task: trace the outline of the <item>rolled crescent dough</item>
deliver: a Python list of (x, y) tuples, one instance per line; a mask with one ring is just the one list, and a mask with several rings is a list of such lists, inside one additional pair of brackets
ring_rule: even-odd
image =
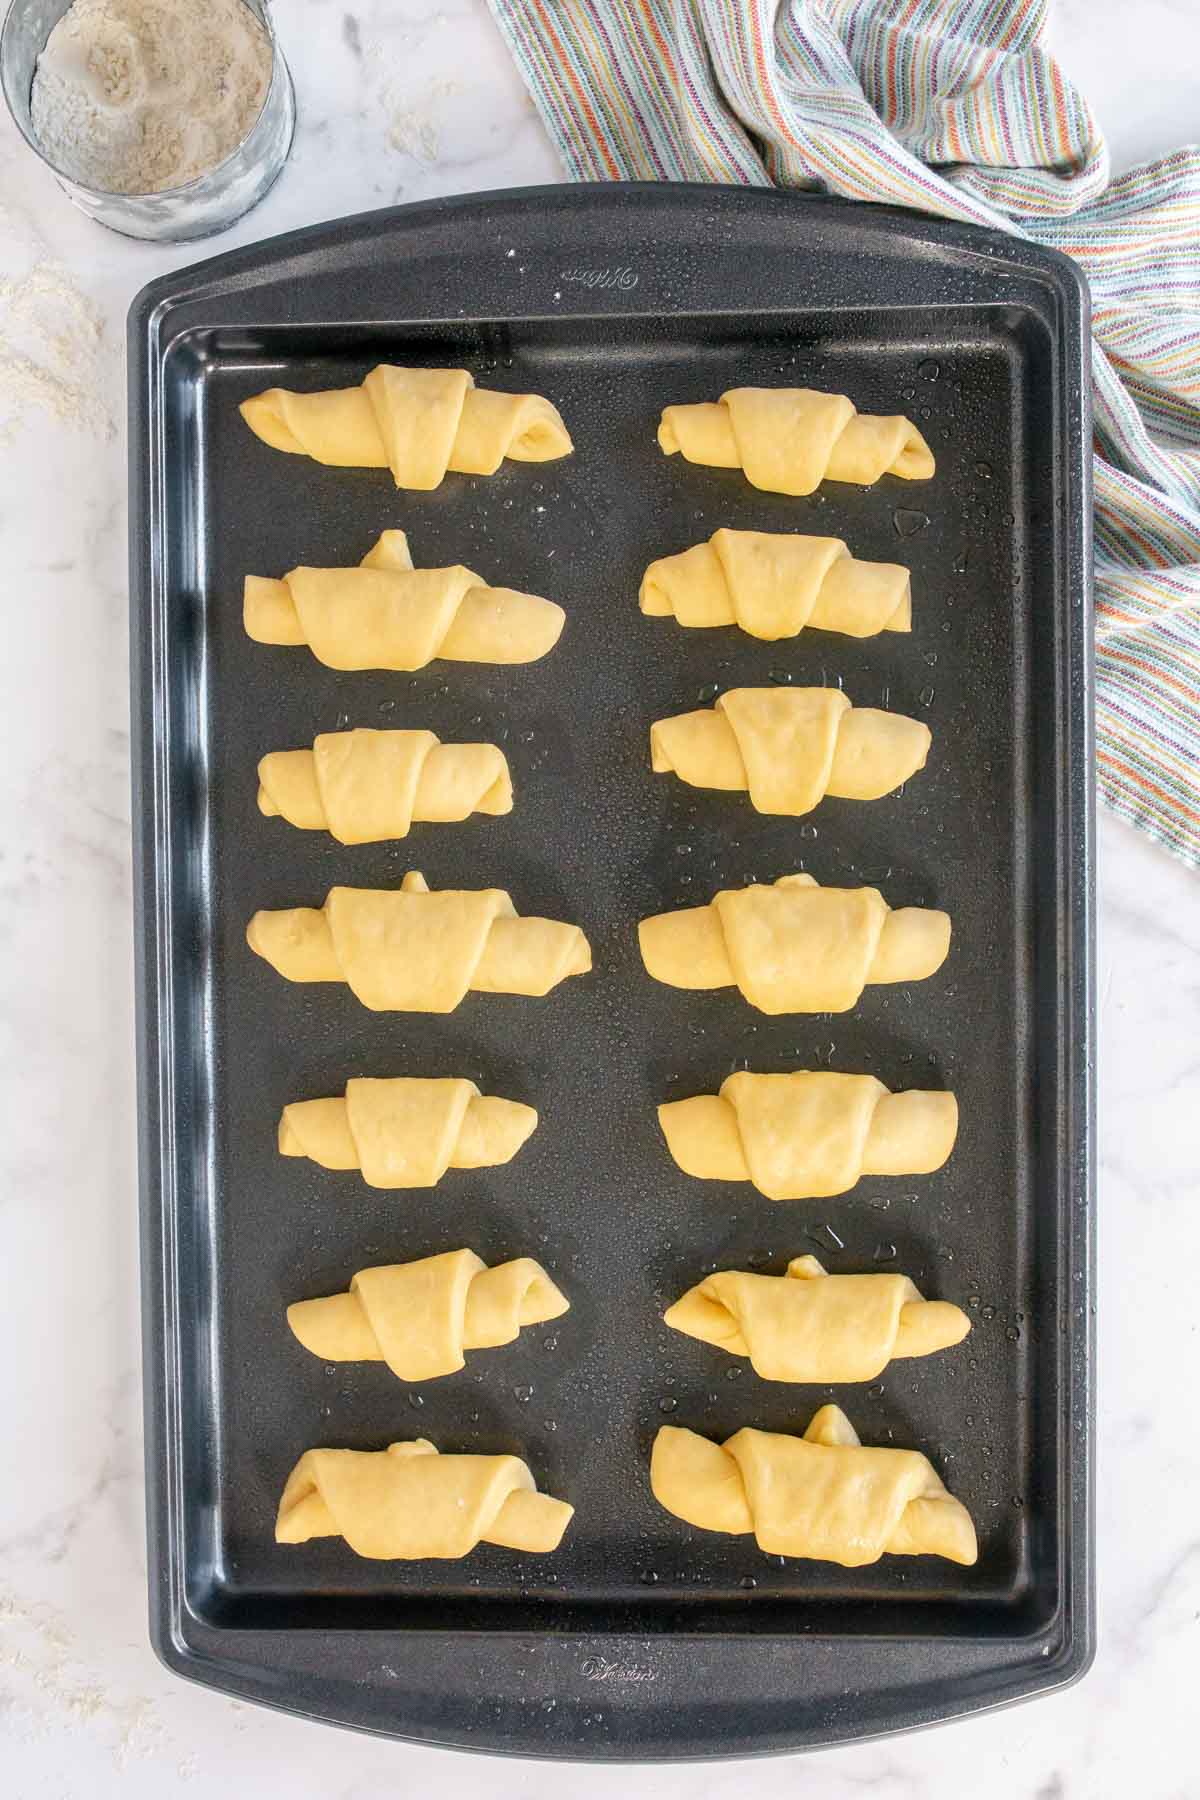
[(533, 1107), (501, 1098), (482, 1096), (474, 1083), (466, 1079), (397, 1077), (380, 1079), (351, 1078), (343, 1096), (290, 1103), (282, 1111), (277, 1142), (282, 1155), (308, 1158), (326, 1168), (336, 1170), (361, 1169), (365, 1182), (381, 1190), (435, 1186), (449, 1168), (470, 1169), (501, 1165), (510, 1161), (536, 1128), (539, 1116)]
[(947, 1161), (957, 1136), (958, 1110), (954, 1094), (919, 1090), (891, 1093), (874, 1076), (818, 1070), (779, 1074), (737, 1072), (726, 1079), (718, 1093), (660, 1105), (657, 1115), (672, 1157), (684, 1172), (700, 1179), (752, 1182), (769, 1200), (828, 1197), (848, 1191), (865, 1175), (908, 1175), (934, 1172)]
[(288, 1325), (300, 1343), (323, 1361), (384, 1361), (400, 1380), (414, 1382), (438, 1378), (464, 1367), (464, 1351), (502, 1346), (515, 1340), (523, 1327), (555, 1319), (569, 1311), (569, 1303), (536, 1260), (521, 1257), (489, 1268), (470, 1249), (462, 1249), (403, 1264), (376, 1266), (356, 1273), (347, 1292), (292, 1304), (287, 1310)]
[(677, 987), (698, 990), (736, 985), (750, 1004), (766, 1014), (848, 1011), (858, 1003), (865, 985), (924, 979), (944, 962), (951, 938), (948, 914), (925, 908), (890, 909), (877, 888), (822, 888), (805, 872), (780, 877), (775, 883), (719, 892), (709, 904), (654, 916), (639, 923), (639, 941), (644, 964), (652, 978)]
[(743, 470), (749, 482), (759, 489), (796, 496), (809, 495), (825, 479), (873, 486), (886, 472), (908, 480), (929, 480), (936, 470), (933, 454), (917, 427), (906, 417), (859, 414), (848, 397), (805, 388), (742, 388), (726, 391), (717, 403), (666, 406), (657, 432), (659, 445), (668, 456), (680, 452), (689, 462)]
[(665, 1311), (667, 1326), (749, 1361), (757, 1374), (765, 1380), (825, 1384), (874, 1380), (893, 1359), (926, 1356), (960, 1342), (971, 1328), (967, 1315), (951, 1303), (925, 1300), (907, 1275), (889, 1273), (829, 1275), (815, 1256), (807, 1255), (791, 1260), (783, 1277), (744, 1271), (720, 1271), (709, 1275)]
[(650, 726), (651, 765), (655, 772), (673, 772), (689, 786), (748, 793), (754, 809), (765, 814), (803, 816), (827, 796), (859, 800), (877, 799), (892, 792), (924, 766), (931, 743), (929, 728), (914, 719), (881, 710), (854, 707), (840, 688), (730, 688), (712, 707), (662, 719)]
[(968, 1566), (977, 1560), (976, 1532), (966, 1508), (948, 1492), (925, 1455), (912, 1450), (863, 1446), (845, 1414), (835, 1405), (822, 1406), (802, 1437), (744, 1428), (719, 1446), (687, 1429), (664, 1427), (657, 1434), (652, 1452), (651, 1481), (655, 1497), (668, 1512), (704, 1530), (753, 1535), (764, 1552), (859, 1567), (877, 1561), (883, 1554), (934, 1555)]
[(256, 912), (247, 929), (248, 945), (288, 979), (299, 982), (346, 982), (364, 1005), (371, 1009), (443, 1013), (453, 1011), (469, 991), (543, 996), (565, 979), (591, 970), (591, 953), (586, 937), (576, 925), (518, 916), (509, 894), (496, 889), (431, 891), (419, 872), (411, 871), (396, 890), (331, 888), (323, 907)]
[(573, 445), (559, 413), (546, 398), (475, 387), (472, 375), (465, 370), (417, 368), (380, 364), (358, 386), (303, 394), (274, 387), (241, 403), (240, 411), (247, 425), (264, 442), (285, 453), (305, 455), (331, 467), (390, 467), (397, 487), (424, 491), (437, 488), (448, 471), (487, 475), (495, 473), (504, 459), (538, 463), (569, 455)]
[(539, 1493), (527, 1464), (515, 1455), (441, 1455), (429, 1440), (395, 1442), (382, 1451), (369, 1452), (320, 1448), (304, 1452), (289, 1476), (278, 1507), (276, 1542), (297, 1545), (316, 1537), (341, 1536), (357, 1555), (375, 1559), (453, 1559), (467, 1555), (481, 1542), (529, 1552), (547, 1553), (557, 1548), (574, 1510), (569, 1504)]
[(561, 634), (565, 616), (560, 606), (538, 596), (490, 586), (465, 566), (414, 570), (404, 531), (385, 531), (357, 568), (297, 568), (278, 581), (253, 575), (245, 577), (243, 614), (246, 633), (258, 643), (291, 646), (308, 645), (318, 661), (343, 672), (380, 669), (412, 673), (436, 658), (503, 665), (535, 662), (551, 650)]
[(706, 542), (648, 565), (638, 595), (642, 612), (651, 616), (674, 616), (682, 627), (707, 628), (737, 624), (745, 633), (768, 642), (792, 637), (808, 626), (864, 639), (885, 631), (910, 632), (912, 611), (909, 570), (897, 564), (856, 560), (841, 539), (790, 533), (769, 533), (721, 528)]
[(310, 749), (271, 752), (259, 761), (258, 809), (267, 817), (281, 816), (301, 830), (327, 830), (342, 844), (359, 844), (406, 837), (413, 822), (461, 822), (477, 811), (494, 817), (512, 811), (513, 793), (507, 760), (497, 745), (486, 743), (442, 744), (431, 730), (356, 730), (319, 734)]

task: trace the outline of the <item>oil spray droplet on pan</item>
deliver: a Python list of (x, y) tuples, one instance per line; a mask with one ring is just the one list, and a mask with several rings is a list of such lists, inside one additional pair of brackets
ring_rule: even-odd
[(822, 1222), (806, 1233), (810, 1241), (825, 1249), (839, 1251), (844, 1249), (844, 1242), (828, 1222)]
[(914, 536), (927, 528), (931, 522), (929, 516), (924, 512), (907, 508), (896, 508), (893, 512), (893, 525), (897, 534), (903, 538)]

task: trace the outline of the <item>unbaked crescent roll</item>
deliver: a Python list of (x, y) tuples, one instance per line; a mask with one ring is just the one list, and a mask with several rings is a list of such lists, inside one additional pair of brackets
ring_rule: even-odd
[(515, 1341), (523, 1327), (556, 1319), (568, 1311), (569, 1303), (537, 1262), (523, 1257), (488, 1268), (472, 1250), (464, 1249), (401, 1264), (360, 1269), (346, 1293), (295, 1303), (287, 1308), (288, 1325), (303, 1347), (325, 1361), (382, 1361), (403, 1381), (418, 1382), (445, 1376), (464, 1367), (464, 1351), (501, 1346)]
[(322, 907), (256, 912), (247, 929), (248, 945), (288, 979), (299, 982), (345, 982), (369, 1009), (441, 1013), (453, 1011), (469, 991), (544, 996), (567, 977), (587, 973), (592, 966), (589, 942), (576, 925), (532, 917), (519, 917), (508, 893), (497, 889), (431, 891), (420, 872), (411, 871), (396, 890), (334, 887)]
[(662, 413), (657, 442), (667, 455), (681, 452), (689, 462), (727, 468), (742, 468), (749, 482), (759, 489), (796, 496), (808, 495), (827, 479), (868, 486), (888, 472), (907, 480), (928, 480), (936, 472), (933, 454), (917, 427), (906, 417), (859, 414), (847, 396), (803, 388), (739, 388), (725, 392), (718, 403), (667, 406)]
[(863, 1176), (928, 1174), (944, 1166), (957, 1136), (958, 1106), (952, 1093), (914, 1090), (892, 1093), (875, 1077), (819, 1070), (779, 1074), (737, 1072), (725, 1079), (719, 1093), (660, 1105), (657, 1113), (671, 1156), (684, 1172), (702, 1180), (751, 1181), (769, 1200), (828, 1198), (852, 1189)]
[(390, 467), (397, 487), (419, 490), (437, 489), (448, 471), (491, 476), (505, 459), (540, 463), (569, 455), (573, 446), (561, 417), (551, 402), (538, 395), (517, 395), (474, 386), (473, 377), (465, 370), (416, 368), (380, 364), (356, 387), (300, 394), (275, 387), (249, 399), (239, 406), (244, 420), (258, 437), (281, 452), (305, 455), (331, 467)]
[(768, 641), (794, 637), (806, 626), (866, 639), (884, 631), (906, 633), (911, 630), (910, 571), (897, 564), (856, 560), (841, 539), (797, 534), (769, 533), (721, 528), (708, 541), (648, 565), (638, 594), (642, 613), (652, 616), (674, 616), (683, 627), (704, 628), (737, 624), (746, 634)]
[(821, 888), (808, 873), (781, 876), (773, 886), (756, 884), (718, 893), (709, 904), (650, 917), (639, 923), (640, 952), (649, 975), (669, 985), (698, 991), (736, 985), (750, 1004), (766, 1014), (849, 1011), (859, 1002), (865, 985), (924, 979), (939, 969), (949, 950), (951, 926), (947, 913), (925, 908), (890, 909), (877, 888)]
[(659, 720), (650, 727), (651, 764), (654, 772), (673, 772), (689, 786), (747, 793), (759, 813), (800, 816), (810, 811), (826, 796), (858, 800), (874, 800), (892, 792), (924, 766), (932, 740), (929, 728), (914, 719), (881, 710), (857, 707), (837, 688), (772, 687), (731, 689), (718, 698), (713, 707)]
[(251, 575), (245, 578), (243, 615), (246, 633), (258, 643), (292, 646), (308, 645), (317, 659), (330, 668), (347, 671), (378, 669), (412, 673), (436, 659), (507, 665), (538, 661), (556, 645), (566, 616), (556, 603), (530, 594), (489, 586), (465, 566), (414, 570), (404, 531), (386, 530), (356, 568), (295, 568), (280, 581)]
[(379, 1079), (353, 1078), (347, 1081), (344, 1096), (289, 1103), (283, 1109), (278, 1128), (278, 1148), (284, 1156), (305, 1157), (330, 1170), (360, 1170), (366, 1183), (380, 1189), (433, 1187), (449, 1169), (475, 1169), (508, 1163), (536, 1129), (539, 1116), (534, 1108), (506, 1099), (482, 1096), (474, 1082), (459, 1078), (432, 1079), (399, 1077)]
[(287, 1479), (278, 1510), (275, 1535), (277, 1543), (298, 1544), (318, 1537), (341, 1536), (357, 1555), (375, 1559), (454, 1559), (468, 1554), (481, 1542), (541, 1554), (556, 1550), (575, 1509), (538, 1491), (526, 1462), (513, 1455), (440, 1454), (428, 1439), (395, 1442), (378, 1453), (321, 1448), (305, 1451)]
[(498, 746), (488, 743), (444, 744), (429, 730), (357, 730), (319, 734), (310, 749), (271, 752), (258, 762), (260, 812), (269, 817), (280, 816), (303, 830), (327, 830), (342, 844), (358, 844), (404, 838), (414, 822), (460, 822), (476, 811), (496, 817), (512, 811), (513, 793), (507, 760)]
[(663, 1316), (667, 1326), (738, 1356), (748, 1357), (756, 1373), (766, 1381), (828, 1383), (873, 1381), (893, 1359), (924, 1357), (960, 1342), (971, 1329), (967, 1315), (951, 1303), (925, 1300), (908, 1277), (891, 1272), (830, 1276), (814, 1255), (792, 1259), (783, 1277), (740, 1271), (713, 1272), (674, 1303)]
[(660, 1428), (651, 1453), (651, 1486), (663, 1509), (702, 1529), (739, 1535), (753, 1533), (763, 1552), (859, 1567), (877, 1561), (882, 1554), (935, 1555), (966, 1566), (977, 1561), (976, 1535), (969, 1512), (947, 1490), (925, 1455), (912, 1450), (863, 1446), (845, 1414), (836, 1405), (825, 1405), (814, 1415), (803, 1437), (744, 1428), (719, 1446), (689, 1429)]

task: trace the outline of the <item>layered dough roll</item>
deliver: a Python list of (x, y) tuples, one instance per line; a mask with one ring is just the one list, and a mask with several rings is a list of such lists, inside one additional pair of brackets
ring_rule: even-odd
[(296, 568), (280, 580), (249, 575), (245, 578), (243, 614), (246, 633), (258, 643), (292, 646), (308, 645), (319, 662), (339, 671), (386, 670), (410, 673), (437, 659), (506, 665), (527, 663), (545, 656), (559, 640), (565, 617), (562, 607), (541, 597), (489, 585), (465, 566), (415, 570), (404, 531), (386, 530), (356, 568)]
[(400, 1380), (414, 1382), (443, 1377), (464, 1367), (464, 1351), (501, 1346), (515, 1341), (523, 1327), (556, 1319), (568, 1311), (570, 1304), (536, 1261), (523, 1257), (488, 1268), (472, 1250), (462, 1249), (403, 1264), (379, 1266), (358, 1271), (346, 1293), (292, 1304), (287, 1309), (288, 1326), (306, 1349), (325, 1361), (383, 1361)]
[(469, 991), (544, 996), (564, 979), (588, 972), (592, 966), (589, 942), (577, 925), (518, 916), (510, 896), (499, 889), (431, 891), (418, 871), (407, 874), (398, 890), (333, 887), (322, 907), (256, 912), (247, 928), (248, 945), (288, 979), (299, 982), (345, 982), (369, 1009), (441, 1013), (453, 1011)]
[(512, 811), (513, 791), (507, 760), (498, 746), (486, 743), (445, 745), (429, 730), (356, 730), (319, 734), (311, 748), (268, 753), (258, 763), (258, 809), (268, 817), (281, 816), (299, 829), (326, 830), (343, 845), (404, 838), (414, 822), (461, 822), (475, 812), (496, 816)]
[(673, 772), (689, 786), (748, 793), (755, 810), (767, 814), (800, 816), (812, 810), (825, 796), (859, 800), (874, 800), (892, 792), (924, 766), (932, 740), (928, 727), (912, 718), (874, 709), (853, 707), (846, 695), (836, 688), (775, 687), (730, 689), (712, 707), (659, 720), (650, 727), (651, 764), (654, 772)]
[(795, 496), (808, 495), (827, 479), (867, 486), (889, 473), (907, 480), (928, 480), (936, 472), (933, 454), (917, 427), (904, 416), (860, 415), (847, 396), (803, 388), (741, 388), (726, 391), (717, 403), (666, 406), (658, 430), (659, 447), (668, 455), (681, 453), (688, 462), (742, 470), (755, 488)]
[(380, 364), (356, 387), (301, 394), (276, 387), (246, 400), (239, 409), (250, 430), (273, 448), (337, 467), (390, 468), (397, 487), (424, 491), (438, 488), (447, 472), (493, 475), (505, 459), (540, 463), (570, 455), (573, 445), (558, 410), (542, 396), (511, 394), (475, 386), (471, 374), (465, 370), (417, 368)]
[(683, 627), (706, 628), (736, 624), (744, 633), (768, 641), (794, 637), (807, 626), (866, 639), (883, 631), (911, 632), (911, 592), (909, 571), (901, 565), (856, 560), (841, 539), (797, 534), (769, 533), (721, 528), (706, 542), (648, 565), (638, 594), (641, 611), (650, 616), (674, 616)]
[(969, 1567), (977, 1560), (976, 1534), (968, 1510), (949, 1493), (925, 1455), (912, 1450), (863, 1446), (847, 1417), (837, 1406), (825, 1405), (814, 1415), (803, 1437), (743, 1428), (720, 1446), (690, 1430), (664, 1426), (656, 1435), (651, 1462), (651, 1489), (663, 1509), (701, 1529), (738, 1535), (753, 1533), (763, 1552), (859, 1567), (875, 1562), (884, 1554), (935, 1555)]
[(924, 1174), (940, 1169), (949, 1157), (957, 1135), (958, 1105), (952, 1093), (913, 1090), (891, 1094), (875, 1077), (819, 1070), (780, 1074), (735, 1073), (724, 1081), (719, 1093), (658, 1106), (658, 1118), (672, 1158), (685, 1173), (704, 1180), (749, 1181), (770, 1200), (785, 1200), (829, 1197), (851, 1190), (863, 1176)]
[(506, 1099), (482, 1096), (474, 1082), (459, 1078), (430, 1079), (399, 1077), (382, 1079), (352, 1078), (347, 1082), (344, 1096), (291, 1103), (284, 1107), (279, 1123), (278, 1148), (284, 1156), (305, 1157), (330, 1170), (360, 1170), (367, 1184), (382, 1189), (433, 1187), (449, 1169), (476, 1169), (509, 1163), (536, 1128), (539, 1116), (534, 1108)]
[(940, 968), (949, 950), (951, 927), (947, 913), (923, 908), (891, 909), (876, 888), (821, 888), (808, 873), (781, 876), (774, 884), (719, 892), (709, 904), (650, 917), (638, 924), (643, 964), (655, 980), (692, 991), (736, 985), (750, 1004), (766, 1014), (848, 1011), (858, 1003), (865, 985), (924, 979)]
[(686, 1293), (663, 1314), (667, 1326), (738, 1356), (748, 1357), (756, 1373), (766, 1381), (828, 1383), (873, 1381), (893, 1359), (922, 1357), (959, 1343), (971, 1329), (967, 1314), (950, 1303), (925, 1300), (908, 1276), (886, 1273), (830, 1276), (816, 1257), (808, 1254), (792, 1260), (782, 1278), (741, 1271), (716, 1271)]
[(574, 1509), (568, 1504), (538, 1492), (527, 1463), (513, 1455), (440, 1454), (428, 1439), (395, 1442), (377, 1453), (320, 1448), (305, 1451), (287, 1479), (278, 1510), (275, 1537), (280, 1544), (299, 1544), (318, 1537), (341, 1536), (356, 1554), (371, 1559), (456, 1559), (468, 1554), (481, 1542), (541, 1554), (557, 1549)]

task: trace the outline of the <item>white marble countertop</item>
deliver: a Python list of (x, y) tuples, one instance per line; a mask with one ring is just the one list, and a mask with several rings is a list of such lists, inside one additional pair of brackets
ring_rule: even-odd
[[(138, 246), (107, 234), (74, 212), (4, 120), (0, 126), (0, 532), (10, 637), (0, 670), (5, 745), (0, 768), (0, 957), (3, 969), (0, 1236), (7, 1289), (0, 1330), (7, 1479), (0, 1483), (0, 1769), (13, 1800), (285, 1791), (295, 1800), (372, 1800), (416, 1790), (453, 1800), (483, 1781), (496, 1800), (536, 1800), (557, 1793), (680, 1796), (736, 1794), (749, 1773), (736, 1765), (621, 1771), (491, 1762), (377, 1742), (240, 1705), (171, 1678), (151, 1656), (145, 1626), (136, 1250), (127, 706), (123, 314), (144, 281), (197, 255)], [(1200, 1134), (1200, 881), (1110, 818), (1100, 830), (1100, 1652), (1088, 1680), (1065, 1695), (921, 1735), (754, 1768), (756, 1791), (844, 1800), (869, 1791), (881, 1800), (1068, 1800), (1140, 1793), (1161, 1800), (1196, 1795), (1193, 1706), (1200, 1640), (1200, 1441), (1195, 1433)], [(301, 126), (290, 167), (268, 201), (211, 251), (343, 213), (441, 194), (559, 179), (556, 160), (480, 0), (287, 0), (275, 10), (298, 90)], [(1055, 43), (1095, 105), (1120, 167), (1183, 141), (1197, 126), (1200, 14), (1192, 0), (1059, 0)]]

